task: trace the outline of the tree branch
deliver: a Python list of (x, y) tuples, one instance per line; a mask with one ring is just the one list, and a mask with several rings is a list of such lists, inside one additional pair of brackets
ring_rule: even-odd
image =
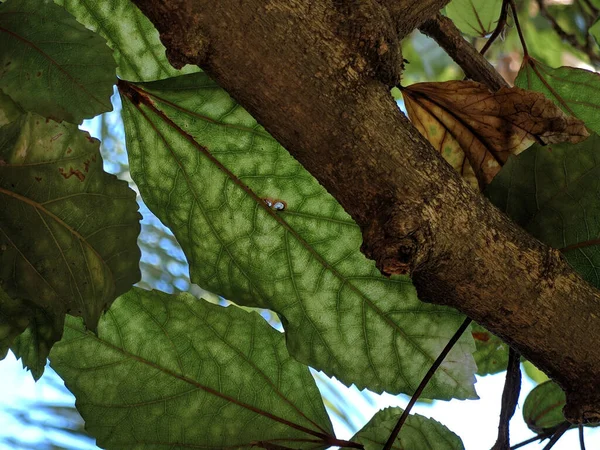
[[(575, 421), (600, 419), (600, 388), (596, 379), (600, 370), (600, 294), (573, 272), (557, 250), (547, 247), (523, 231), (460, 178), (399, 111), (380, 75), (380, 64), (393, 49), (388, 47), (389, 23), (376, 21), (383, 17), (402, 17), (376, 10), (382, 6), (375, 0), (360, 2), (345, 0), (224, 0), (217, 2), (205, 0), (134, 0), (160, 31), (161, 37), (177, 64), (192, 61), (198, 64), (256, 118), (286, 149), (335, 196), (363, 230), (363, 250), (384, 274), (410, 274), (421, 300), (455, 307), (496, 334), (537, 365), (562, 386), (567, 395), (566, 416)], [(413, 0), (397, 0), (398, 10), (404, 11), (407, 23), (417, 23), (425, 17), (410, 17)], [(352, 21), (339, 12), (340, 4), (372, 9), (354, 15)], [(426, 3), (441, 8), (448, 0), (430, 1)]]
[(462, 35), (451, 20), (438, 14), (436, 16), (424, 22), (419, 29), (421, 32), (434, 39), (461, 68), (464, 72), (466, 77), (484, 84), (493, 91), (496, 91), (508, 84), (494, 68)]

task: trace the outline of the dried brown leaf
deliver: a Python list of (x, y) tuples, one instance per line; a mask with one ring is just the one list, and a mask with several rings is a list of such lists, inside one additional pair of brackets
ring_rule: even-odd
[(471, 184), (482, 188), (490, 183), (511, 154), (518, 154), (535, 142), (546, 144), (564, 142), (577, 143), (590, 136), (582, 121), (564, 114), (560, 108), (539, 93), (525, 90), (516, 87), (502, 88), (495, 93), (490, 92), (484, 84), (471, 81), (448, 81), (444, 82), (419, 83), (406, 87), (402, 91), (409, 117), (417, 128), (455, 169)]

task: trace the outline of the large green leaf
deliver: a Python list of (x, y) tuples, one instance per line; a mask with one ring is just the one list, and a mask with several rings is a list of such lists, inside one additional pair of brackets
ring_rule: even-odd
[(269, 443), (296, 448), (323, 448), (333, 436), (332, 428), (314, 380), (306, 367), (291, 358), (285, 348), (284, 335), (271, 328), (257, 313), (249, 313), (233, 306), (226, 308), (197, 299), (186, 293), (177, 296), (135, 288), (118, 299), (99, 324), (97, 336), (86, 331), (77, 319), (68, 318), (63, 338), (53, 349), (50, 358), (53, 367), (76, 397), (76, 405), (86, 422), (86, 430), (96, 438), (100, 446), (111, 449), (247, 448)]
[(462, 32), (471, 36), (483, 37), (491, 33), (495, 27), (500, 14), (502, 4), (502, 0), (454, 0), (445, 7), (446, 14)]
[(520, 155), (509, 159), (507, 163), (488, 188), (487, 194), (494, 204), (504, 211), (519, 224), (541, 241), (555, 248), (564, 249), (564, 255), (572, 266), (589, 282), (600, 288), (600, 247), (596, 241), (600, 236), (600, 198), (598, 194), (600, 187), (600, 136), (593, 134), (585, 141), (576, 145), (564, 144), (545, 146), (535, 145)]
[[(454, 433), (437, 421), (414, 413), (408, 416), (392, 447), (395, 450), (460, 450), (464, 449), (461, 439)], [(380, 450), (385, 444), (403, 411), (400, 407), (381, 409), (351, 440), (363, 444), (365, 450)]]
[(528, 395), (523, 406), (523, 416), (524, 420), (530, 429), (538, 434), (555, 428), (565, 422), (566, 420), (562, 412), (566, 402), (566, 398), (564, 393), (557, 384), (551, 381), (547, 381), (533, 389)]
[(584, 121), (586, 126), (596, 133), (600, 132), (600, 75), (594, 72), (570, 67), (561, 67), (554, 69), (543, 64), (528, 56), (524, 61), (520, 71), (515, 81), (515, 85), (525, 89), (541, 92), (560, 107), (563, 111)]
[(147, 18), (134, 4), (131, 0), (103, 0), (98, 2), (75, 0), (54, 0), (57, 4), (61, 5), (76, 17), (78, 21), (95, 31), (106, 39), (109, 45), (114, 51), (114, 55), (117, 62), (117, 73), (121, 78), (133, 81), (148, 81), (166, 78), (198, 71), (196, 66), (187, 66), (180, 70), (173, 68), (165, 57), (165, 48), (160, 41), (158, 32)]
[(111, 51), (102, 37), (88, 30), (63, 9), (50, 1), (22, 0), (7, 0), (0, 8), (0, 88), (26, 109), (56, 120), (77, 123), (112, 109), (110, 98), (115, 80), (115, 63)]
[[(426, 372), (464, 319), (454, 310), (419, 302), (408, 277), (382, 277), (372, 263), (358, 251), (362, 241), (360, 230), (334, 199), (244, 110), (203, 73), (137, 86), (121, 83), (123, 110), (131, 172), (147, 205), (174, 233), (188, 258), (192, 282), (241, 304), (272, 309), (280, 315), (287, 333), (288, 348), (294, 357), (345, 382), (377, 391), (412, 393)], [(423, 395), (428, 398), (473, 398), (475, 365), (472, 358), (473, 342), (471, 336), (464, 336), (439, 369)], [(276, 210), (278, 199), (284, 209)], [(271, 199), (271, 207), (262, 199)]]
[(0, 254), (0, 284), (10, 297), (26, 300), (45, 310), (46, 314), (58, 316), (66, 313), (82, 316), (89, 327), (94, 328), (102, 311), (107, 308), (117, 296), (126, 291), (139, 279), (139, 264), (140, 253), (136, 243), (140, 228), (135, 193), (127, 187), (127, 183), (103, 171), (98, 141), (68, 123), (60, 124), (29, 112), (0, 129), (0, 246), (3, 250)]

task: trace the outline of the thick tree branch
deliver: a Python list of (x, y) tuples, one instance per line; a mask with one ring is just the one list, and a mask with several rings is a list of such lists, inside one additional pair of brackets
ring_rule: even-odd
[[(363, 252), (375, 261), (381, 271), (388, 274), (410, 273), (421, 300), (454, 306), (501, 337), (555, 379), (567, 391), (567, 416), (574, 421), (600, 418), (600, 388), (596, 380), (600, 369), (600, 293), (587, 284), (568, 266), (558, 251), (547, 247), (528, 235), (458, 177), (399, 111), (379, 73), (390, 51), (389, 17), (403, 17), (377, 10), (382, 5), (378, 1), (328, 0), (223, 0), (216, 2), (205, 0), (134, 0), (155, 24), (176, 63), (196, 62), (249, 111), (332, 193), (363, 229)], [(413, 0), (395, 1), (411, 25), (425, 18), (410, 19)], [(339, 13), (351, 3), (365, 9), (348, 16)], [(442, 7), (446, 0), (427, 2)]]
[(475, 81), (481, 82), (493, 91), (496, 91), (508, 84), (486, 59), (467, 41), (464, 38), (451, 20), (439, 14), (424, 22), (420, 27), (420, 31), (434, 39), (446, 52), (462, 69), (467, 77)]

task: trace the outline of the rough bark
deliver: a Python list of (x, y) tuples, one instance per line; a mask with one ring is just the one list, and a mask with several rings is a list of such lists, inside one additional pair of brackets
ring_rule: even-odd
[(395, 0), (389, 10), (381, 7), (388, 2), (345, 0), (223, 0), (216, 2), (205, 0), (134, 0), (137, 5), (156, 24), (173, 64), (195, 63), (202, 67), (261, 123), (332, 193), (363, 229), (363, 250), (385, 274), (410, 274), (422, 300), (455, 307), (500, 336), (556, 380), (567, 391), (567, 417), (574, 421), (597, 420), (600, 416), (600, 389), (596, 380), (600, 369), (600, 294), (573, 272), (558, 252), (538, 242), (503, 215), (483, 197), (464, 183), (409, 123), (389, 94), (389, 84), (397, 75), (397, 40), (446, 4), (448, 0)]

